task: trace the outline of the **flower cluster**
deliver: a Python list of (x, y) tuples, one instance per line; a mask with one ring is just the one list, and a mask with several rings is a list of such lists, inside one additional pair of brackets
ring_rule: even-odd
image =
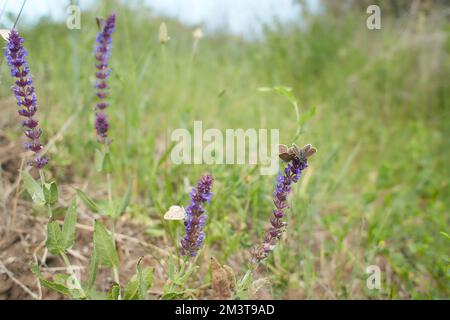
[(111, 14), (105, 21), (101, 28), (101, 30), (98, 34), (96, 40), (98, 44), (94, 51), (95, 57), (97, 61), (96, 66), (97, 70), (96, 75), (97, 80), (96, 84), (97, 92), (97, 96), (100, 100), (96, 105), (96, 113), (95, 128), (100, 141), (104, 143), (107, 141), (107, 136), (109, 125), (107, 117), (104, 111), (109, 105), (105, 100), (109, 94), (106, 79), (109, 75), (111, 70), (108, 66), (110, 55), (111, 57), (111, 50), (112, 34), (115, 29), (115, 21), (116, 19), (115, 14)]
[(42, 169), (48, 162), (48, 157), (39, 155), (43, 147), (39, 140), (42, 133), (42, 129), (38, 128), (38, 122), (34, 117), (36, 113), (37, 109), (35, 90), (32, 84), (32, 79), (27, 61), (25, 60), (27, 53), (23, 46), (24, 40), (14, 28), (9, 34), (7, 46), (5, 50), (5, 56), (11, 71), (11, 76), (16, 79), (13, 91), (17, 100), (17, 104), (20, 108), (18, 114), (25, 118), (22, 122), (22, 125), (25, 129), (24, 133), (28, 140), (24, 144), (25, 149), (30, 150), (34, 153), (34, 159), (31, 164), (38, 169)]
[(186, 210), (185, 230), (186, 232), (185, 237), (181, 240), (182, 254), (193, 257), (197, 255), (198, 251), (202, 246), (205, 235), (203, 230), (207, 216), (203, 208), (202, 207), (203, 203), (211, 201), (212, 193), (211, 191), (212, 187), (213, 179), (211, 175), (204, 175), (198, 182), (197, 188), (194, 188), (190, 194), (191, 200), (191, 204)]
[(273, 201), (276, 209), (273, 212), (273, 216), (271, 219), (271, 227), (266, 231), (263, 243), (252, 251), (253, 260), (257, 263), (266, 258), (270, 252), (274, 249), (276, 243), (281, 237), (286, 228), (287, 224), (283, 219), (285, 215), (285, 211), (289, 206), (287, 200), (287, 198), (291, 190), (292, 183), (296, 183), (300, 178), (303, 170), (308, 167), (307, 161), (307, 157), (294, 157), (287, 165), (283, 172), (279, 174), (277, 181), (276, 189), (273, 195)]

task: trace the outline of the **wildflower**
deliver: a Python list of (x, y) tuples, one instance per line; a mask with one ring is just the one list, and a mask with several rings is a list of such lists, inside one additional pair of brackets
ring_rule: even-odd
[(190, 194), (191, 200), (191, 204), (186, 210), (185, 230), (186, 232), (185, 237), (181, 240), (182, 254), (193, 257), (196, 256), (203, 243), (205, 236), (203, 229), (206, 221), (207, 215), (202, 207), (203, 203), (211, 201), (212, 195), (211, 191), (212, 187), (213, 179), (211, 175), (204, 175), (198, 182), (197, 188), (193, 188)]
[(286, 209), (289, 207), (287, 199), (290, 192), (292, 183), (297, 183), (301, 176), (303, 170), (308, 167), (307, 158), (317, 151), (309, 145), (307, 145), (301, 150), (299, 150), (295, 147), (298, 151), (291, 154), (291, 157), (286, 160), (288, 163), (285, 169), (278, 175), (276, 188), (273, 194), (273, 201), (275, 206), (275, 210), (273, 210), (273, 216), (270, 221), (272, 226), (266, 231), (263, 243), (252, 251), (253, 261), (257, 263), (266, 258), (270, 252), (274, 249), (277, 242), (285, 231), (287, 224), (283, 219), (286, 213)]
[(103, 111), (110, 105), (104, 101), (110, 93), (106, 90), (109, 88), (105, 79), (110, 75), (110, 69), (108, 65), (111, 54), (111, 50), (112, 34), (115, 29), (115, 14), (111, 14), (104, 22), (101, 26), (101, 29), (96, 38), (98, 45), (95, 49), (94, 54), (97, 61), (96, 67), (97, 69), (96, 75), (97, 81), (95, 86), (97, 90), (96, 94), (100, 101), (96, 105), (96, 113), (95, 128), (100, 141), (103, 143), (107, 141), (107, 135), (109, 126), (107, 116)]
[(19, 115), (25, 118), (21, 123), (25, 129), (24, 134), (29, 140), (24, 143), (25, 149), (30, 150), (34, 153), (34, 159), (30, 164), (38, 169), (42, 169), (48, 162), (47, 156), (41, 156), (40, 153), (44, 146), (39, 141), (42, 131), (38, 126), (38, 122), (34, 117), (37, 111), (37, 104), (35, 92), (28, 64), (26, 60), (27, 52), (23, 46), (24, 40), (14, 28), (10, 33), (8, 39), (8, 43), (4, 53), (11, 71), (11, 76), (16, 79), (13, 91), (17, 101), (17, 105), (21, 108), (18, 111)]

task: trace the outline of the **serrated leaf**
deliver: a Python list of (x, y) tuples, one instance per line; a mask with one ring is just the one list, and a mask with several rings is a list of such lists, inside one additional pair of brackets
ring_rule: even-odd
[(96, 203), (80, 189), (76, 188), (77, 193), (80, 198), (83, 202), (92, 212), (97, 213), (99, 212), (99, 209)]
[(46, 248), (53, 254), (58, 255), (62, 253), (64, 253), (65, 248), (64, 244), (64, 240), (61, 229), (57, 221), (50, 221), (47, 227), (47, 235)]
[(151, 287), (153, 280), (153, 268), (145, 268), (142, 270), (138, 264), (136, 274), (130, 279), (125, 288), (124, 299), (126, 300), (147, 299), (147, 290)]
[(45, 183), (43, 187), (43, 190), (45, 202), (48, 205), (54, 205), (58, 200), (58, 193), (57, 184), (54, 182), (50, 182), (52, 183)]
[(129, 180), (127, 190), (122, 199), (120, 205), (117, 210), (116, 212), (116, 216), (118, 216), (123, 213), (124, 213), (130, 202), (131, 194), (131, 180)]
[(95, 221), (94, 230), (94, 246), (95, 250), (98, 260), (99, 265), (102, 265), (108, 267), (116, 267), (119, 265), (119, 261), (115, 246), (112, 237), (107, 230), (99, 221)]
[(43, 189), (41, 185), (35, 181), (31, 175), (27, 172), (26, 171), (22, 171), (22, 179), (24, 183), (24, 186), (26, 190), (32, 199), (34, 203), (40, 206), (44, 206), (46, 202), (45, 199)]
[(71, 202), (67, 211), (64, 221), (62, 229), (62, 235), (63, 237), (65, 251), (69, 249), (74, 245), (75, 241), (76, 228), (77, 216), (77, 210), (75, 197)]

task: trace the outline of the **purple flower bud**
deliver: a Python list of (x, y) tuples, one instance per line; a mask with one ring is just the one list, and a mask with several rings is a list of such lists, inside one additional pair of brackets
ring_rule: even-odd
[(205, 225), (207, 216), (204, 212), (205, 212), (202, 207), (203, 203), (211, 201), (212, 193), (211, 191), (212, 187), (213, 179), (211, 175), (205, 175), (198, 181), (197, 188), (192, 190), (190, 194), (191, 200), (190, 206), (186, 210), (185, 231), (185, 235), (181, 242), (181, 250), (183, 255), (194, 257), (196, 256), (203, 243), (205, 236), (203, 229)]
[(37, 110), (37, 104), (34, 87), (32, 85), (32, 81), (28, 65), (25, 59), (27, 53), (22, 44), (24, 41), (16, 30), (12, 29), (9, 35), (8, 43), (4, 53), (9, 66), (12, 76), (16, 78), (13, 92), (19, 107), (18, 114), (26, 118), (21, 125), (27, 128), (24, 132), (26, 137), (31, 140), (24, 142), (25, 149), (33, 151), (35, 154), (34, 160), (31, 164), (38, 169), (42, 169), (48, 162), (48, 158), (39, 154), (44, 146), (38, 141), (43, 131), (38, 127), (38, 121), (33, 118)]
[(280, 239), (286, 228), (287, 223), (281, 220), (285, 215), (285, 209), (289, 207), (288, 204), (287, 199), (290, 192), (292, 183), (296, 183), (299, 179), (303, 170), (307, 167), (307, 159), (303, 157), (302, 158), (294, 157), (287, 165), (283, 172), (278, 175), (275, 191), (273, 194), (274, 198), (273, 200), (276, 210), (273, 210), (273, 216), (270, 221), (271, 227), (266, 231), (263, 243), (255, 248), (252, 252), (253, 262), (258, 263), (264, 259), (265, 259), (275, 246), (276, 242)]
[(115, 14), (111, 14), (106, 20), (101, 30), (97, 35), (96, 40), (98, 44), (94, 51), (94, 56), (98, 62), (96, 65), (97, 70), (96, 75), (98, 81), (95, 86), (97, 90), (96, 94), (100, 101), (96, 105), (97, 112), (96, 113), (96, 117), (95, 126), (100, 143), (107, 143), (107, 137), (109, 125), (105, 114), (99, 111), (105, 110), (110, 105), (104, 101), (108, 96), (110, 92), (105, 91), (108, 87), (106, 80), (110, 73), (108, 65), (111, 54), (111, 46), (112, 38), (111, 36), (115, 29)]
[(109, 126), (109, 125), (106, 114), (102, 112), (98, 112), (96, 115), (96, 119), (95, 126), (98, 136), (103, 139), (106, 138)]

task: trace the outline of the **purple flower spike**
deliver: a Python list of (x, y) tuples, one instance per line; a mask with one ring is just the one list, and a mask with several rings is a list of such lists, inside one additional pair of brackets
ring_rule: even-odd
[(212, 195), (211, 191), (212, 187), (213, 179), (211, 175), (204, 175), (198, 182), (197, 188), (194, 188), (190, 194), (191, 200), (191, 204), (186, 210), (185, 230), (186, 232), (185, 237), (181, 240), (182, 254), (187, 256), (194, 257), (196, 256), (203, 243), (205, 236), (203, 230), (206, 221), (207, 215), (202, 207), (203, 203), (211, 201)]
[(37, 104), (34, 87), (32, 85), (32, 79), (27, 61), (25, 59), (27, 52), (23, 46), (24, 40), (14, 28), (9, 34), (8, 43), (4, 53), (11, 71), (11, 76), (16, 79), (13, 91), (17, 101), (19, 115), (27, 119), (22, 121), (22, 125), (25, 129), (24, 134), (29, 140), (24, 143), (25, 149), (33, 151), (34, 155), (34, 160), (30, 163), (38, 169), (42, 169), (48, 162), (48, 157), (39, 155), (44, 146), (38, 141), (43, 131), (38, 126), (38, 121), (33, 118), (37, 110)]
[(109, 105), (105, 100), (109, 94), (106, 79), (109, 75), (111, 70), (108, 66), (110, 55), (111, 57), (111, 50), (112, 34), (115, 29), (115, 22), (116, 18), (115, 14), (111, 14), (105, 21), (101, 28), (100, 32), (98, 34), (96, 40), (98, 44), (94, 52), (95, 57), (97, 61), (96, 66), (97, 70), (96, 74), (97, 82), (95, 86), (97, 90), (96, 94), (100, 101), (96, 105), (96, 115), (95, 126), (100, 143), (106, 143), (109, 125), (106, 114), (102, 111), (106, 109)]
[(299, 154), (288, 161), (288, 163), (284, 171), (279, 173), (275, 190), (273, 194), (273, 201), (275, 206), (275, 210), (273, 210), (273, 216), (270, 221), (271, 226), (266, 231), (264, 238), (263, 243), (255, 248), (252, 253), (253, 261), (254, 263), (258, 263), (265, 259), (274, 248), (276, 244), (286, 229), (287, 223), (283, 219), (286, 213), (286, 209), (289, 208), (287, 199), (290, 192), (292, 183), (296, 183), (300, 179), (302, 171), (308, 167), (307, 158), (315, 152), (315, 149), (308, 144)]

